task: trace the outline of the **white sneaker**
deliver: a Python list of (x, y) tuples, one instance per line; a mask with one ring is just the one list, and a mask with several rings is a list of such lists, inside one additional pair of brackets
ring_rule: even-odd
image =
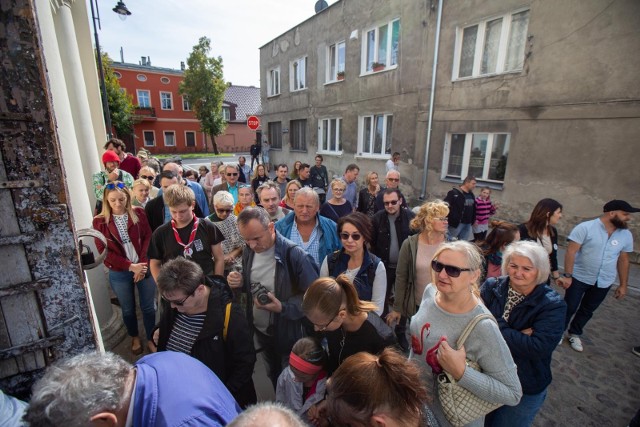
[(578, 336), (572, 335), (569, 337), (569, 341), (572, 349), (578, 352), (582, 352), (583, 350), (583, 346), (581, 340)]

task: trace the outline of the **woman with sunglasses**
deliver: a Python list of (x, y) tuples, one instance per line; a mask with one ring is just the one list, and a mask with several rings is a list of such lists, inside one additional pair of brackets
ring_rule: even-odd
[(448, 204), (440, 200), (434, 200), (423, 204), (419, 209), (415, 217), (411, 220), (410, 229), (419, 230), (419, 234), (411, 235), (403, 242), (399, 252), (395, 280), (395, 301), (392, 309), (386, 317), (388, 325), (399, 324), (398, 332), (402, 333), (408, 319), (416, 312), (427, 284), (431, 282), (431, 259), (440, 246), (446, 242), (448, 227), (447, 216), (449, 212)]
[(353, 212), (353, 208), (350, 202), (345, 199), (344, 195), (346, 188), (346, 183), (341, 179), (333, 179), (330, 185), (332, 197), (321, 205), (319, 214), (336, 222), (341, 218)]
[(302, 187), (301, 183), (295, 179), (288, 182), (285, 188), (285, 194), (279, 205), (280, 207), (285, 208), (291, 211), (293, 211), (295, 193)]
[[(150, 343), (155, 323), (155, 283), (148, 269), (147, 251), (152, 234), (144, 209), (132, 206), (130, 193), (123, 182), (116, 181), (105, 186), (101, 213), (93, 219), (93, 228), (102, 233), (107, 240), (107, 255), (103, 263), (109, 270), (109, 282), (120, 303), (124, 323), (131, 340), (131, 351), (136, 355), (141, 354), (143, 350), (139, 336), (135, 304), (135, 288), (138, 287), (139, 303), (148, 343)], [(103, 243), (96, 238), (96, 246), (100, 252), (104, 249)]]
[(566, 304), (562, 297), (546, 283), (550, 273), (548, 254), (541, 245), (530, 241), (521, 241), (510, 244), (505, 250), (502, 263), (502, 271), (505, 276), (487, 279), (481, 288), (481, 297), (500, 325), (500, 330), (510, 350), (518, 369), (518, 375), (523, 391), (523, 398), (517, 406), (504, 406), (487, 415), (485, 425), (494, 427), (511, 426), (530, 426), (545, 399), (548, 387), (552, 380), (551, 367), (552, 354), (563, 334), (566, 311)]
[(384, 265), (377, 256), (367, 250), (367, 246), (372, 240), (372, 222), (364, 213), (356, 212), (338, 219), (337, 226), (338, 233), (343, 247), (325, 257), (320, 268), (320, 276), (329, 276), (336, 277), (343, 273), (355, 287), (360, 300), (369, 301), (376, 305), (374, 312), (379, 315), (383, 314), (386, 291), (386, 271)]
[(151, 199), (156, 198), (159, 192), (159, 188), (153, 185), (156, 179), (157, 173), (152, 167), (148, 166), (143, 166), (139, 172), (138, 178), (147, 180), (151, 186), (149, 195)]
[[(444, 426), (450, 425), (442, 409), (436, 385), (440, 374), (446, 374), (464, 388), (483, 400), (502, 405), (516, 405), (521, 400), (522, 392), (515, 363), (496, 322), (491, 318), (485, 318), (479, 321), (461, 348), (457, 348), (457, 342), (462, 332), (476, 316), (490, 313), (478, 297), (478, 283), (481, 273), (483, 258), (478, 248), (468, 241), (456, 241), (443, 244), (436, 252), (431, 263), (433, 280), (426, 287), (418, 310), (412, 318), (410, 327), (412, 347), (410, 359), (416, 359), (426, 372), (430, 371), (426, 379), (427, 386), (432, 389), (430, 394), (435, 396), (432, 408), (440, 424)], [(467, 424), (471, 426), (484, 426), (484, 415)], [(479, 364), (481, 370), (476, 370), (467, 364), (467, 359)]]
[[(233, 195), (226, 191), (218, 191), (213, 198), (213, 204), (214, 212), (207, 217), (218, 228), (225, 238), (222, 242), (222, 247), (224, 255), (224, 272), (225, 278), (231, 270), (241, 268), (242, 254), (245, 245), (238, 228), (237, 223), (237, 217), (233, 215), (234, 203)], [(250, 187), (246, 187), (250, 191)]]

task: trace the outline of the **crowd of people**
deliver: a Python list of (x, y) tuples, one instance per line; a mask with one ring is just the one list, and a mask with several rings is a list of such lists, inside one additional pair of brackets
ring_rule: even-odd
[[(136, 316), (135, 291), (137, 287), (148, 353), (133, 366), (113, 354), (84, 354), (53, 366), (36, 385), (25, 418), (29, 425), (224, 425), (531, 426), (552, 380), (551, 355), (566, 335), (574, 351), (584, 351), (580, 336), (618, 274), (620, 283), (614, 294), (619, 299), (626, 294), (632, 238), (625, 226), (637, 209), (618, 199), (605, 204), (601, 217), (580, 224), (571, 232), (562, 275), (558, 264), (558, 222), (562, 217), (562, 204), (552, 199), (539, 200), (526, 223), (517, 224), (491, 219), (501, 207), (492, 201), (490, 187), (482, 188), (477, 198), (473, 192), (478, 180), (469, 175), (442, 200), (430, 200), (412, 208), (401, 190), (400, 153), (394, 153), (385, 165), (384, 186), (376, 170), (367, 172), (362, 187), (358, 187), (359, 166), (350, 163), (341, 177), (332, 179), (318, 154), (313, 166), (296, 160), (290, 173), (287, 164), (275, 165), (272, 179), (268, 161), (259, 162), (265, 146), (255, 143), (251, 150), (251, 166), (242, 155), (237, 163), (215, 163), (190, 172), (173, 162), (161, 165), (146, 156), (140, 160), (126, 153), (122, 142), (113, 138), (105, 147), (104, 169), (93, 176), (97, 202), (94, 227), (107, 238), (105, 266), (136, 356), (145, 351)], [(257, 355), (264, 361), (277, 403), (258, 403), (252, 376)], [(566, 289), (563, 298), (552, 285)], [(156, 323), (157, 302), (161, 309)]]

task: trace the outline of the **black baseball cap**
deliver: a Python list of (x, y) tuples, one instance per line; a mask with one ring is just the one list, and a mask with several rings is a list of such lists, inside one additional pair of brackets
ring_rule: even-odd
[(635, 213), (640, 212), (640, 208), (635, 208), (631, 206), (628, 202), (621, 200), (611, 200), (604, 205), (603, 212), (609, 212), (618, 210), (623, 211), (629, 213)]

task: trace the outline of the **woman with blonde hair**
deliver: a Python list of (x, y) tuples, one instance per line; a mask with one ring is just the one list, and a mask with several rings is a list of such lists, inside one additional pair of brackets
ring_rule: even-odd
[(344, 193), (346, 189), (346, 183), (341, 179), (333, 179), (330, 185), (332, 197), (324, 203), (321, 206), (319, 213), (323, 216), (337, 222), (340, 218), (353, 212), (353, 208), (350, 202), (344, 198)]
[(314, 281), (303, 295), (302, 310), (317, 332), (323, 332), (327, 340), (329, 361), (327, 371), (332, 372), (345, 360), (350, 356), (362, 351), (377, 354), (387, 347), (396, 344), (396, 339), (394, 333), (375, 312), (376, 305), (359, 299), (356, 289), (346, 275), (342, 274), (335, 279), (328, 277), (321, 277)]
[(449, 210), (448, 204), (440, 200), (436, 200), (423, 203), (410, 225), (413, 230), (420, 230), (419, 234), (409, 236), (403, 243), (399, 253), (396, 273), (395, 290), (395, 299), (393, 309), (386, 317), (387, 323), (391, 325), (400, 321), (398, 332), (402, 332), (403, 327), (406, 323), (406, 319), (410, 318), (417, 310), (426, 286), (431, 280), (431, 261), (434, 254), (442, 244), (446, 242), (448, 226), (447, 217)]
[(427, 390), (421, 378), (421, 372), (417, 365), (393, 349), (386, 348), (377, 356), (364, 352), (358, 353), (348, 358), (334, 373), (329, 381), (326, 407), (328, 415), (334, 425), (430, 427), (438, 426), (437, 421), (427, 404), (430, 400)]
[(150, 191), (152, 186), (150, 182), (146, 179), (141, 178), (134, 181), (132, 188), (133, 197), (132, 200), (132, 205), (144, 208), (149, 200), (151, 200)]
[(155, 178), (156, 180), (157, 172), (152, 167), (148, 166), (143, 166), (139, 172), (138, 178), (143, 179), (148, 181), (150, 185), (150, 190), (149, 195), (151, 199), (156, 198), (159, 192), (159, 188), (154, 186)]
[[(123, 319), (128, 333), (132, 340), (131, 351), (136, 355), (142, 353), (143, 349), (140, 341), (135, 306), (135, 287), (138, 287), (139, 303), (143, 318), (147, 341), (151, 342), (152, 335), (155, 324), (155, 283), (148, 269), (147, 251), (152, 234), (143, 208), (132, 206), (131, 195), (124, 183), (117, 181), (106, 185), (104, 190), (102, 210), (93, 220), (93, 228), (102, 233), (107, 240), (107, 255), (103, 263), (109, 270), (109, 282), (120, 303)], [(99, 251), (105, 250), (103, 243), (96, 238), (96, 245)]]
[(285, 190), (285, 194), (280, 202), (279, 206), (293, 211), (295, 193), (302, 187), (301, 183), (297, 180), (293, 179), (286, 184)]
[[(432, 409), (441, 426), (448, 426), (455, 421), (451, 412), (447, 416), (440, 400), (438, 383), (444, 381), (454, 382), (480, 399), (498, 406), (518, 404), (522, 395), (522, 391), (516, 367), (508, 347), (495, 320), (478, 296), (478, 282), (482, 271), (483, 258), (478, 248), (472, 243), (465, 241), (457, 241), (442, 244), (436, 252), (431, 263), (433, 280), (426, 287), (418, 310), (412, 318), (410, 327), (412, 348), (410, 359), (414, 359), (427, 371), (432, 371), (427, 375), (426, 383), (435, 397)], [(477, 322), (459, 349), (457, 343), (462, 333), (473, 321)], [(464, 425), (483, 426), (485, 416), (481, 415)], [(464, 406), (464, 401), (455, 406), (457, 410)]]
[(381, 189), (379, 183), (379, 177), (377, 172), (370, 171), (366, 174), (365, 181), (365, 186), (359, 192), (359, 199), (357, 210), (365, 214), (371, 218), (376, 212), (375, 204), (376, 198)]

